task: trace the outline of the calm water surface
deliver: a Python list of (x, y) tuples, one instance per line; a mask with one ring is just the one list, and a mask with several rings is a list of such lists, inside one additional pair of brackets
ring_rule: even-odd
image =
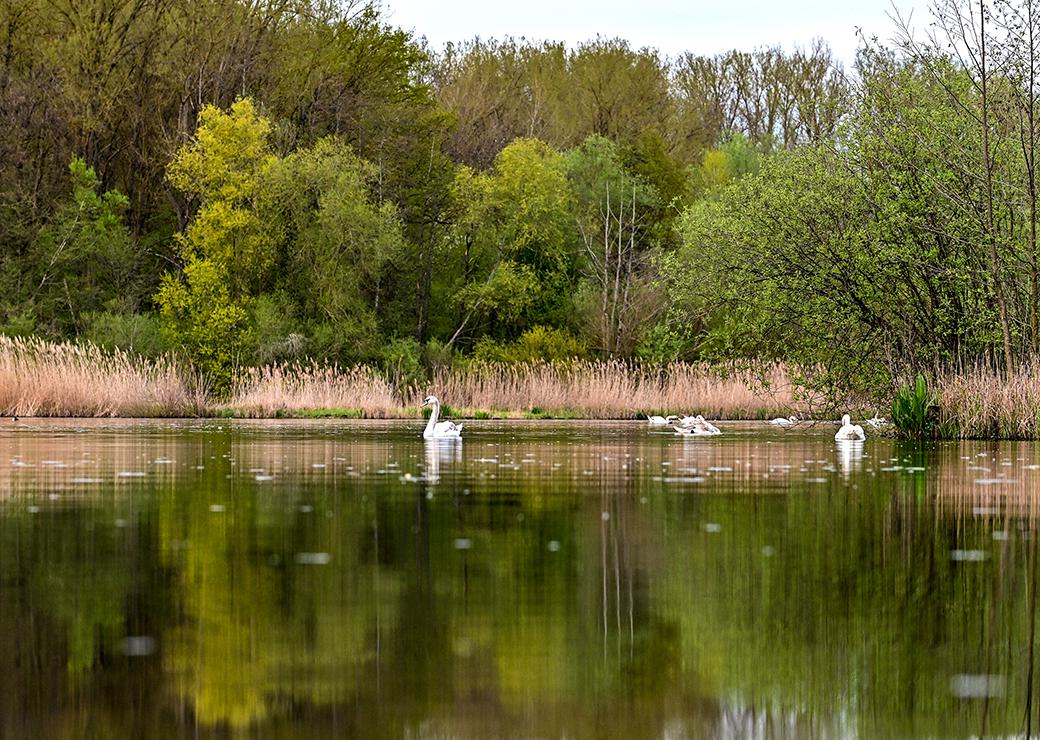
[(879, 438), (839, 449), (830, 426), (784, 431), (757, 424), (728, 424), (717, 438), (683, 439), (640, 423), (468, 422), (462, 444), (423, 443), (419, 422), (35, 421), (0, 424), (0, 737), (249, 737), (877, 737), (990, 735), (1037, 731), (1037, 701), (1031, 702), (1037, 551), (1034, 523), (1040, 492), (1040, 445), (1023, 443), (947, 443), (923, 447)]

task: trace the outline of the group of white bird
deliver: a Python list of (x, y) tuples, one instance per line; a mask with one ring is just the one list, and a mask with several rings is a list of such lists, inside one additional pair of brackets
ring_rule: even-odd
[(703, 415), (689, 416), (681, 416), (671, 415), (664, 417), (657, 415), (652, 415), (647, 417), (649, 425), (671, 425), (677, 435), (686, 436), (711, 436), (721, 434), (721, 430), (703, 417)]
[[(679, 436), (712, 436), (721, 434), (721, 430), (701, 415), (691, 416), (670, 416), (651, 415), (647, 417), (649, 425), (671, 426)], [(449, 421), (439, 421), (441, 406), (439, 399), (431, 394), (422, 402), (422, 407), (432, 407), (432, 411), (423, 433), (424, 439), (461, 439), (462, 425)], [(844, 414), (840, 426), (834, 437), (835, 441), (864, 441), (866, 436), (862, 426), (852, 424), (850, 414)], [(783, 428), (791, 428), (800, 421), (793, 416), (773, 418), (769, 424)], [(875, 429), (881, 430), (887, 423), (885, 419), (876, 415), (865, 422)]]
[[(850, 414), (843, 414), (840, 426), (834, 437), (835, 441), (863, 441), (866, 437), (863, 427), (857, 424), (852, 424)], [(790, 428), (800, 421), (794, 415), (786, 418), (776, 418), (770, 421), (771, 424), (785, 428)], [(866, 420), (867, 424), (877, 430), (881, 430), (887, 424), (887, 420), (875, 413), (874, 417)]]
[[(679, 417), (674, 415), (666, 416), (652, 415), (647, 417), (650, 425), (671, 425), (677, 434), (685, 436), (709, 436), (722, 433), (719, 429), (700, 415)], [(851, 418), (849, 414), (845, 414), (842, 418), (840, 427), (835, 434), (834, 441), (861, 441), (867, 437), (861, 425), (851, 423)], [(770, 420), (769, 424), (786, 429), (793, 427), (800, 421), (796, 416), (792, 415), (788, 417), (780, 417)], [(875, 429), (880, 430), (888, 423), (885, 419), (876, 415), (872, 419), (867, 419), (866, 423)]]

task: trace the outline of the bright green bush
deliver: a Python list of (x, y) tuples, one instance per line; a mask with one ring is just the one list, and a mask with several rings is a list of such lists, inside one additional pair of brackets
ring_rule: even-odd
[(474, 349), (474, 359), (487, 362), (506, 362), (563, 361), (582, 358), (588, 355), (588, 349), (584, 342), (567, 330), (541, 326), (536, 326), (522, 334), (514, 343), (500, 343), (486, 337), (478, 341)]

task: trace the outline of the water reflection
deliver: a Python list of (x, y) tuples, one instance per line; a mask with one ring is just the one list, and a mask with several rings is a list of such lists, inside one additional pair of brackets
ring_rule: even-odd
[(471, 424), (463, 444), (424, 443), (409, 426), (389, 423), (36, 424), (0, 432), (0, 736), (77, 737), (85, 733), (131, 737), (257, 732), (319, 736), (486, 735), (587, 736), (886, 736), (1019, 734), (1037, 727), (1034, 671), (1037, 542), (1033, 527), (1040, 447), (1028, 443), (913, 445), (874, 438), (853, 447), (835, 446), (831, 434), (736, 426), (722, 437), (691, 442), (635, 424)]
[(839, 469), (846, 480), (854, 473), (858, 473), (862, 468), (862, 463), (864, 456), (865, 442), (858, 440), (844, 440), (834, 442), (837, 452)]
[(441, 464), (462, 463), (462, 438), (446, 438), (444, 439), (424, 439), (425, 457), (425, 466), (423, 479), (431, 485), (440, 482)]

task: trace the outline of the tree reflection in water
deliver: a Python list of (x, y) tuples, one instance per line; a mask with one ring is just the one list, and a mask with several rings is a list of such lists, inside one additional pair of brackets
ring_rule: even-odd
[(686, 443), (642, 425), (476, 423), (463, 444), (423, 443), (409, 426), (390, 423), (88, 423), (81, 430), (41, 420), (29, 432), (0, 428), (0, 491), (0, 735), (45, 737), (191, 735), (255, 729), (286, 735), (624, 735), (889, 736), (1029, 733), (1038, 727), (1035, 671), (1037, 538), (1033, 536), (1040, 477), (1040, 446), (1026, 443), (947, 443), (925, 446), (874, 438), (848, 451), (818, 430), (782, 433), (751, 424), (721, 437)]

